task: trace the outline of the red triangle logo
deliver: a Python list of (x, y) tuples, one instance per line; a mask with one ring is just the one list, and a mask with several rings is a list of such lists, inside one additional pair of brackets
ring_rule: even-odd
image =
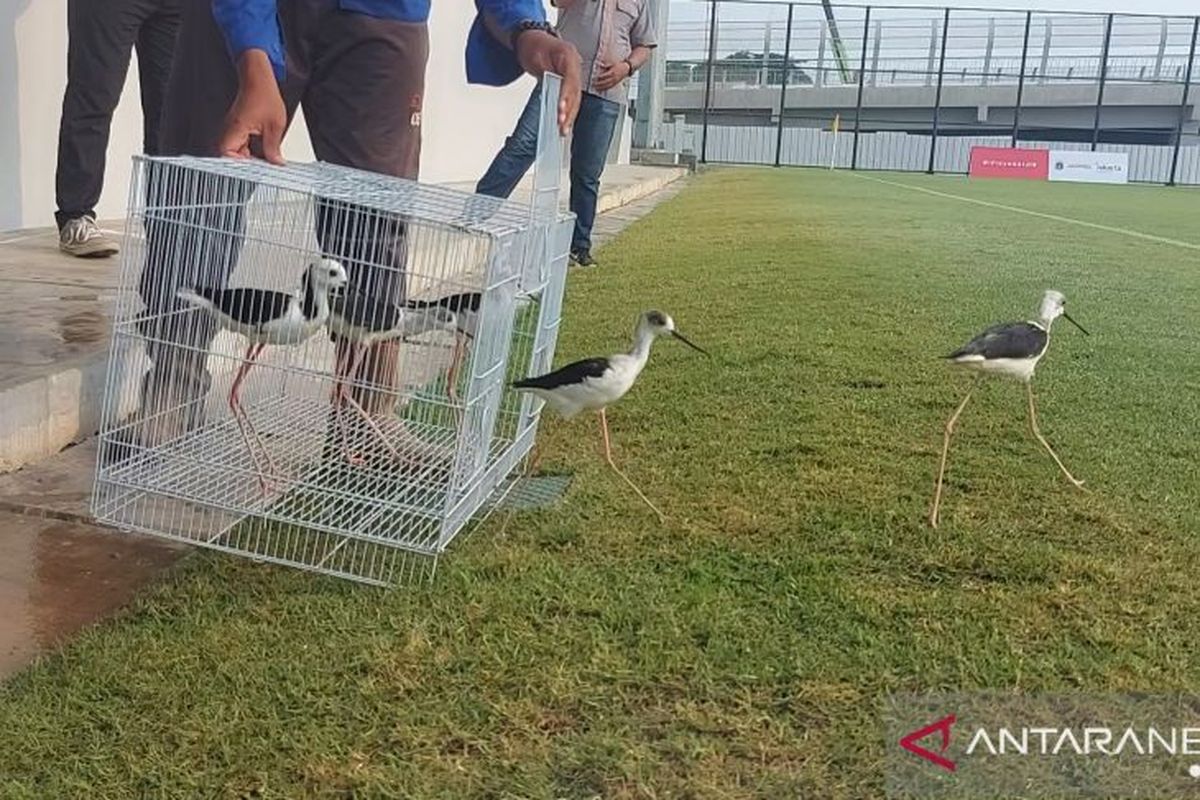
[[(912, 731), (900, 739), (899, 743), (902, 748), (952, 773), (956, 770), (956, 763), (943, 756), (949, 746), (950, 742), (951, 727), (956, 721), (956, 716), (951, 714), (921, 729)], [(916, 742), (939, 732), (941, 733), (941, 745), (937, 753), (925, 748)]]

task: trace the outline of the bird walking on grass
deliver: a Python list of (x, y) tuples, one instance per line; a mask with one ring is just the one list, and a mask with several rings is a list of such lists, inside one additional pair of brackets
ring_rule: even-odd
[(953, 364), (977, 372), (975, 381), (945, 426), (943, 446), (929, 521), (932, 527), (937, 527), (949, 446), (957, 422), (983, 375), (996, 375), (1016, 380), (1025, 384), (1028, 400), (1030, 426), (1035, 438), (1041, 443), (1065, 476), (1077, 488), (1083, 489), (1083, 482), (1073, 476), (1041, 433), (1038, 425), (1032, 386), (1032, 379), (1037, 365), (1048, 349), (1052, 323), (1061, 315), (1087, 336), (1088, 332), (1066, 313), (1064, 294), (1054, 290), (1047, 290), (1042, 301), (1038, 318), (1032, 321), (1000, 324), (987, 329), (962, 347), (945, 357)]
[(632, 349), (628, 352), (607, 357), (591, 358), (574, 362), (544, 375), (516, 381), (512, 387), (538, 395), (562, 417), (570, 418), (582, 411), (597, 411), (600, 417), (606, 462), (663, 521), (666, 517), (616, 465), (612, 457), (610, 437), (605, 409), (624, 396), (631, 388), (646, 365), (653, 341), (660, 336), (669, 335), (695, 350), (708, 356), (706, 351), (690, 341), (677, 331), (671, 317), (663, 312), (651, 310), (640, 315), (636, 326)]
[(251, 441), (252, 435), (262, 453), (268, 472), (275, 472), (272, 460), (240, 402), (240, 391), (246, 376), (267, 345), (293, 346), (303, 343), (325, 324), (329, 314), (329, 292), (347, 284), (347, 273), (339, 261), (323, 258), (311, 262), (304, 273), (302, 288), (294, 293), (247, 287), (219, 289), (199, 287), (182, 288), (175, 293), (179, 299), (206, 311), (225, 329), (244, 336), (248, 343), (246, 354), (235, 376), (228, 398), (229, 406), (255, 467), (263, 493), (267, 494), (267, 483), (262, 463)]
[(343, 404), (349, 404), (368, 425), (391, 455), (398, 460), (400, 456), (378, 425), (350, 392), (349, 385), (354, 379), (368, 349), (382, 342), (408, 338), (437, 330), (456, 331), (456, 313), (437, 306), (418, 309), (408, 307), (402, 308), (391, 302), (348, 287), (345, 291), (332, 295), (327, 324), (331, 333), (349, 343), (338, 357), (331, 400), (334, 404), (336, 422), (342, 438), (345, 455), (349, 462), (358, 463), (361, 459), (351, 454), (341, 411)]

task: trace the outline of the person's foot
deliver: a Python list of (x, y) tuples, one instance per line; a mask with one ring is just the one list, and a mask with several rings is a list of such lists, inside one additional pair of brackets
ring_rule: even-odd
[(570, 256), (571, 263), (582, 267), (588, 267), (595, 266), (599, 263), (594, 259), (589, 250), (576, 249), (571, 251)]
[(119, 252), (119, 246), (99, 228), (94, 218), (88, 214), (65, 222), (60, 231), (60, 250), (70, 255), (85, 258), (103, 258), (112, 256)]

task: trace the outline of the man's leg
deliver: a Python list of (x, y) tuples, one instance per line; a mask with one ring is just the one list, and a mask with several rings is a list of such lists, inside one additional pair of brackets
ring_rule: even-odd
[[(175, 293), (184, 286), (224, 286), (239, 258), (245, 222), (243, 208), (254, 190), (251, 182), (230, 180), (210, 181), (180, 180), (179, 168), (152, 162), (146, 165), (145, 230), (145, 245), (139, 292), (145, 308), (140, 328), (152, 366), (143, 379), (139, 423), (133, 432), (136, 442), (149, 447), (177, 437), (201, 423), (211, 378), (206, 368), (207, 352), (218, 329), (208, 315), (186, 309)], [(162, 125), (155, 130), (147, 119), (147, 150), (156, 137), (155, 146), (161, 155), (215, 156), (224, 118), (237, 92), (237, 77), (220, 30), (212, 17), (210, 0), (181, 0), (181, 15), (173, 62), (163, 99)], [(158, 53), (169, 22), (165, 21), (160, 35), (150, 34), (145, 53)], [(138, 65), (143, 71), (151, 65), (148, 58)]]
[(570, 185), (570, 209), (576, 216), (571, 252), (579, 263), (590, 264), (591, 233), (595, 217), (600, 179), (622, 105), (584, 93), (571, 144)]
[(143, 21), (149, 14), (150, 0), (68, 0), (68, 80), (63, 102), (59, 133), (56, 184), (57, 205), (56, 220), (61, 232), (60, 245), (65, 252), (84, 257), (108, 256), (118, 251), (116, 244), (95, 227), (94, 208), (101, 194), (112, 118), (124, 84), (133, 46)]
[(142, 25), (136, 43), (144, 125), (143, 151), (149, 155), (161, 154), (161, 127), (164, 103), (173, 60), (180, 21), (180, 0), (158, 0), (156, 10)]
[[(316, 158), (323, 161), (402, 178), (417, 179), (419, 169), (424, 82), (429, 43), (425, 24), (400, 22), (334, 9), (324, 16), (313, 45), (310, 83), (302, 101)], [(317, 210), (317, 235), (325, 253), (344, 262), (354, 287), (399, 304), (405, 299), (406, 235), (403, 219), (362, 208), (340, 204), (321, 204)], [(364, 359), (358, 375), (381, 390), (355, 393), (357, 400), (372, 414), (391, 414), (397, 401), (399, 344), (393, 342), (374, 346)]]
[(531, 94), (519, 118), (513, 133), (507, 137), (503, 146), (476, 187), (476, 192), (483, 195), (505, 198), (509, 196), (535, 161), (537, 150), (541, 103), (541, 86), (540, 81)]

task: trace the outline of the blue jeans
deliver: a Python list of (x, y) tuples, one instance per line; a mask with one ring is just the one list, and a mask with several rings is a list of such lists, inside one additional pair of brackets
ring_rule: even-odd
[[(570, 158), (570, 209), (576, 216), (572, 245), (572, 251), (586, 251), (591, 249), (591, 233), (595, 217), (600, 179), (622, 106), (586, 92), (582, 95), (580, 109), (573, 130)], [(535, 161), (540, 110), (541, 87), (539, 83), (532, 93), (513, 131), (476, 187), (476, 193), (496, 197), (508, 197)]]

